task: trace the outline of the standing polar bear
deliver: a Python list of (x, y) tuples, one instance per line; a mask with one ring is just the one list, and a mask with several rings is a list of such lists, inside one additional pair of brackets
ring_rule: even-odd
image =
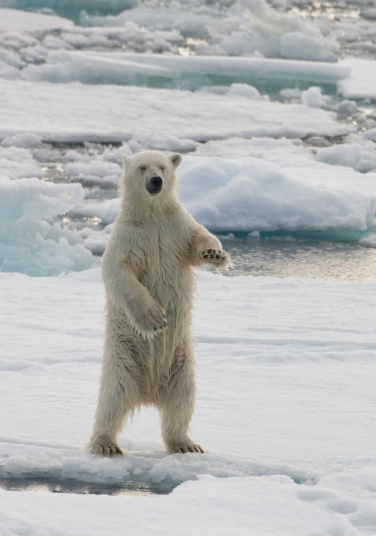
[(183, 158), (178, 154), (167, 156), (158, 151), (145, 151), (130, 157), (124, 156), (125, 170), (122, 179), (122, 194), (119, 214), (113, 228), (102, 262), (102, 271), (106, 294), (106, 328), (100, 392), (90, 447), (91, 452), (98, 455), (110, 455), (123, 454), (116, 440), (125, 418), (142, 405), (155, 405), (161, 412), (162, 435), (167, 448), (171, 453), (204, 452), (202, 447), (189, 438), (188, 430), (194, 407), (195, 395), (195, 365), (191, 335), (191, 314), (194, 290), (193, 266), (209, 264), (218, 269), (226, 268), (230, 262), (229, 256), (223, 251), (220, 241), (195, 221), (180, 203), (177, 196), (175, 171)]

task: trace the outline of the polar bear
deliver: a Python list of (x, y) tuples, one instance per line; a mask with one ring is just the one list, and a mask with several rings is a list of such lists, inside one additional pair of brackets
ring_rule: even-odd
[(176, 189), (176, 170), (182, 159), (180, 153), (167, 156), (158, 151), (145, 151), (131, 157), (124, 156), (125, 167), (120, 186), (122, 191), (119, 214), (114, 224), (102, 261), (102, 271), (106, 294), (106, 326), (100, 390), (94, 426), (89, 448), (93, 454), (109, 456), (123, 453), (117, 443), (117, 436), (126, 418), (142, 405), (154, 405), (160, 410), (163, 441), (170, 453), (204, 452), (203, 448), (189, 438), (188, 431), (195, 400), (195, 365), (191, 333), (191, 316), (194, 288), (194, 277), (192, 267), (206, 264), (220, 270), (229, 266), (230, 259), (217, 238), (195, 221), (178, 200)]

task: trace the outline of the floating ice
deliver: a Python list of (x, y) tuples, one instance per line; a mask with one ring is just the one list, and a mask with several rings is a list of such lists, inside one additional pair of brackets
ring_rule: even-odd
[[(71, 21), (54, 15), (41, 14), (2, 8), (0, 4), (0, 32), (24, 32), (27, 34), (31, 34), (34, 32), (45, 32), (74, 26)], [(12, 4), (13, 0), (7, 0), (6, 3), (9, 7), (13, 7), (17, 0)]]
[(55, 275), (73, 270), (82, 270), (96, 264), (94, 257), (83, 245), (83, 241), (78, 234), (68, 230), (63, 230), (58, 223), (52, 221), (67, 212), (83, 198), (83, 193), (80, 185), (65, 185), (43, 184), (40, 180), (35, 178), (12, 180), (4, 176), (0, 180), (0, 270), (5, 271), (14, 271), (26, 273), (30, 275)]
[(271, 57), (334, 61), (338, 52), (338, 43), (321, 32), (318, 26), (288, 14), (279, 13), (263, 0), (222, 1), (220, 10), (217, 2), (208, 2), (204, 5), (200, 2), (164, 2), (160, 4), (148, 6), (141, 4), (136, 8), (113, 17), (87, 17), (85, 22), (93, 26), (123, 26), (131, 22), (139, 26), (154, 30), (173, 30), (193, 42), (192, 50), (201, 55), (252, 55), (256, 53)]
[(375, 224), (376, 200), (376, 190), (371, 179), (365, 182), (352, 170), (347, 173), (341, 171), (341, 177), (337, 178), (333, 170), (297, 156), (289, 155), (286, 159), (282, 156), (274, 158), (274, 165), (251, 157), (235, 161), (216, 158), (185, 157), (179, 174), (181, 182), (181, 199), (199, 222), (215, 231), (240, 231), (285, 229), (294, 230), (340, 230), (351, 229), (364, 230)]
[(334, 136), (347, 134), (355, 130), (355, 126), (337, 122), (333, 113), (296, 104), (286, 105), (279, 102), (271, 102), (227, 95), (225, 99), (221, 96), (203, 91), (193, 93), (185, 91), (153, 89), (140, 87), (100, 86), (87, 86), (83, 88), (81, 84), (54, 84), (24, 81), (13, 81), (0, 79), (0, 91), (3, 97), (0, 103), (0, 137), (26, 132), (32, 132), (42, 137), (43, 141), (94, 141), (105, 142), (129, 140), (135, 136), (139, 139), (159, 136), (161, 143), (178, 138), (182, 140), (201, 141), (231, 137), (304, 137), (310, 135)]
[[(69, 487), (71, 483), (103, 483), (109, 486), (139, 485), (166, 491), (183, 482), (171, 495), (134, 498), (74, 495), (0, 492), (0, 521), (4, 534), (40, 534), (41, 518), (45, 532), (53, 534), (57, 526), (66, 536), (89, 531), (94, 535), (120, 534), (125, 522), (136, 533), (140, 524), (152, 533), (156, 522), (169, 535), (172, 510), (187, 536), (195, 526), (199, 534), (207, 529), (208, 513), (222, 523), (211, 525), (222, 536), (233, 533), (235, 512), (237, 528), (260, 527), (260, 534), (312, 536), (313, 531), (326, 536), (361, 534), (365, 526), (371, 534), (375, 531), (374, 477), (374, 443), (369, 440), (374, 391), (374, 361), (376, 334), (369, 320), (374, 310), (375, 283), (340, 283), (286, 279), (241, 277), (231, 278), (200, 272), (194, 322), (197, 349), (198, 391), (192, 433), (209, 451), (204, 455), (167, 455), (160, 439), (160, 424), (156, 412), (142, 410), (127, 427), (119, 442), (127, 453), (124, 458), (110, 459), (97, 458), (83, 450), (89, 436), (96, 403), (100, 359), (102, 351), (104, 294), (98, 269), (56, 278), (32, 278), (18, 274), (0, 274), (3, 307), (0, 312), (0, 322), (3, 328), (0, 405), (13, 407), (3, 414), (0, 442), (0, 474), (3, 479), (17, 478), (29, 482), (39, 478)], [(187, 500), (195, 517), (184, 530)]]
[(342, 66), (350, 69), (350, 74), (345, 79), (338, 82), (338, 93), (346, 98), (369, 99), (376, 99), (376, 72), (374, 60), (369, 60), (348, 58), (341, 62)]
[(333, 165), (352, 167), (358, 171), (365, 173), (376, 169), (376, 149), (375, 144), (370, 141), (362, 144), (356, 143), (343, 144), (330, 147), (319, 150), (316, 157), (317, 161)]
[(64, 82), (75, 81), (92, 84), (105, 83), (110, 84), (133, 85), (145, 84), (152, 87), (186, 87), (190, 89), (196, 89), (211, 83), (229, 85), (235, 82), (258, 86), (262, 83), (267, 83), (271, 86), (279, 84), (285, 87), (292, 84), (303, 83), (311, 85), (315, 83), (335, 84), (349, 75), (352, 67), (336, 64), (317, 62), (254, 58), (203, 56), (186, 56), (97, 52), (83, 51), (53, 51), (48, 54), (46, 63), (41, 65), (30, 65), (22, 71), (23, 78), (36, 81)]
[(324, 105), (328, 98), (323, 97), (320, 87), (311, 87), (302, 93), (301, 98), (303, 103), (307, 106), (311, 108), (320, 108)]

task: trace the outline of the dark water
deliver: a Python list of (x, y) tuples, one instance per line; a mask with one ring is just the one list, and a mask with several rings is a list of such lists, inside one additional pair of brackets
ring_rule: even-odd
[(228, 238), (220, 237), (223, 247), (231, 256), (235, 266), (227, 274), (231, 276), (242, 275), (304, 278), (343, 281), (376, 281), (376, 249), (364, 247), (356, 242), (339, 242), (320, 240), (299, 239), (292, 237), (279, 237), (259, 239), (251, 238)]
[(70, 481), (64, 481), (56, 479), (36, 478), (32, 479), (22, 478), (12, 478), (10, 479), (0, 479), (0, 489), (8, 491), (28, 491), (42, 493), (48, 492), (57, 493), (91, 494), (100, 495), (124, 496), (128, 497), (133, 496), (144, 496), (154, 494), (166, 494), (172, 491), (175, 486), (168, 486), (162, 487), (156, 486), (155, 488), (142, 483), (138, 484), (133, 483), (128, 485), (111, 485), (92, 483), (85, 483)]

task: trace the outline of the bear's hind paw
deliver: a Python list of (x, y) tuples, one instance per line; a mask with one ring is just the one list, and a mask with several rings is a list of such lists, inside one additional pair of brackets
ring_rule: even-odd
[(205, 452), (203, 448), (198, 444), (197, 444), (190, 440), (187, 441), (175, 443), (170, 445), (169, 448), (170, 453), (203, 453)]
[(116, 443), (104, 441), (100, 441), (102, 442), (95, 443), (91, 445), (90, 450), (91, 453), (98, 456), (110, 456), (123, 455), (123, 451), (122, 450)]

